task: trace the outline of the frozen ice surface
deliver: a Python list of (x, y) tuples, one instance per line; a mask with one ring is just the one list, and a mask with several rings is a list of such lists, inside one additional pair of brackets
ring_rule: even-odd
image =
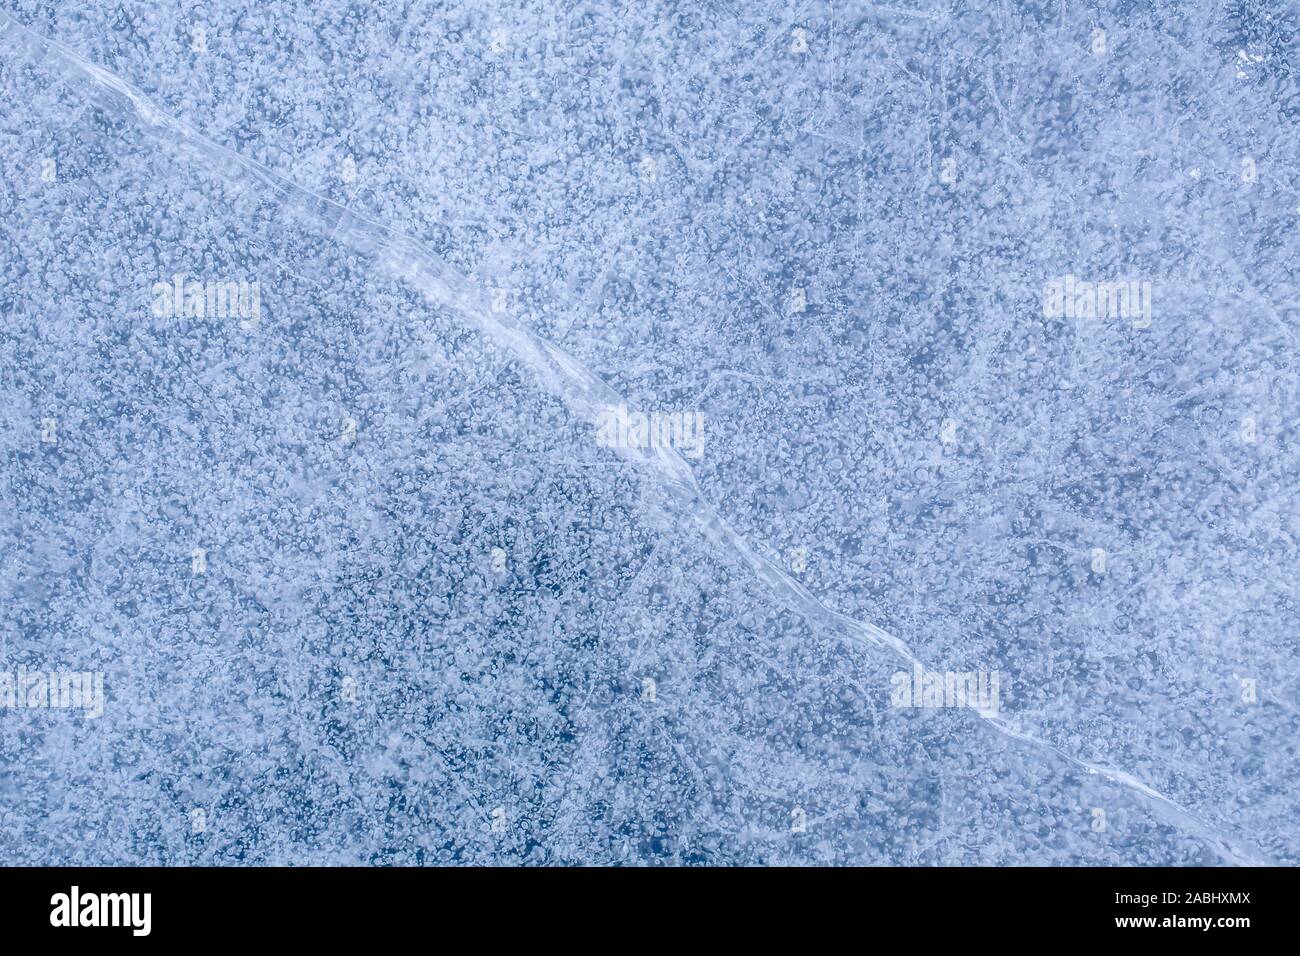
[[(95, 3), (0, 4), (0, 268), (0, 863), (1240, 864), (1300, 862), (1296, 304), (1300, 183), (1295, 3), (755, 4)], [(594, 417), (616, 405), (705, 417), (703, 451), (603, 446)], [(22, 673), (102, 672), (103, 715), (4, 695)], [(167, 288), (178, 273), (202, 288), (257, 282), (258, 313), (176, 314)], [(995, 707), (899, 699), (928, 676), (996, 675)]]

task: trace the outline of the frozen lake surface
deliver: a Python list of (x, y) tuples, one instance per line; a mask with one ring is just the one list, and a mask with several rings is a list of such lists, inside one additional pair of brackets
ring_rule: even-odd
[(119, 5), (0, 2), (0, 600), (0, 862), (11, 864), (685, 864), (1110, 865), (1300, 863), (1297, 283), (1300, 155), (1295, 3), (871, 4), (244, 3)]

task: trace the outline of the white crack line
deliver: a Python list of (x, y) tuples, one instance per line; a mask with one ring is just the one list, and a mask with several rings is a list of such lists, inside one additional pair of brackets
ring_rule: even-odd
[[(381, 271), (414, 287), (433, 304), (452, 310), (513, 354), (578, 417), (593, 422), (602, 411), (625, 401), (577, 360), (510, 317), (492, 312), (481, 289), (417, 241), (296, 183), (260, 163), (210, 140), (189, 124), (158, 109), (143, 92), (61, 44), (29, 29), (1, 11), (0, 45), (24, 55), (71, 84), (88, 90), (90, 100), (112, 113), (134, 122), (163, 146), (215, 172), (237, 187), (264, 191), (286, 212), (297, 213), (320, 234), (373, 257)], [(689, 466), (673, 447), (648, 449), (617, 449), (625, 457), (651, 468), (663, 482), (673, 508), (698, 524), (709, 539), (738, 556), (784, 605), (836, 637), (856, 645), (888, 650), (909, 666), (924, 666), (906, 643), (873, 624), (856, 620), (827, 607), (771, 560), (755, 552), (746, 540), (704, 499)], [(1022, 741), (1090, 774), (1099, 775), (1147, 800), (1157, 817), (1204, 840), (1224, 861), (1240, 865), (1273, 865), (1259, 850), (1224, 834), (1207, 821), (1125, 771), (1084, 761), (1016, 727), (996, 712), (974, 711), (984, 722), (1009, 739)]]

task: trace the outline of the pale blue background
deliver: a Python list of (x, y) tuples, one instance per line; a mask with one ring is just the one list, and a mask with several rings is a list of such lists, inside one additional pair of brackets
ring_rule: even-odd
[[(663, 473), (597, 449), (591, 425), (531, 368), (452, 309), (433, 307), (293, 196), (277, 207), (223, 179), (185, 143), (146, 130), (13, 30), (0, 47), (0, 599), (0, 665), (105, 671), (106, 715), (0, 711), (0, 861), (7, 863), (1181, 864), (1300, 860), (1297, 792), (1296, 230), (1299, 208), (1295, 3), (543, 3), (6, 3), (7, 14), (142, 90), (159, 109), (307, 188), (416, 238), (482, 289), (507, 288), (510, 317), (585, 367), (636, 408), (704, 411), (706, 452), (691, 465), (701, 495), (761, 557), (749, 560), (664, 497)], [(999, 670), (1009, 735), (968, 711), (891, 710), (892, 652), (837, 639), (826, 608), (881, 627), (937, 670)], [(1042, 283), (1066, 275), (1154, 282), (1154, 324), (1042, 318)], [(150, 288), (175, 273), (261, 281), (261, 324), (154, 318)], [(754, 563), (789, 564), (806, 547), (807, 606)], [(58, 444), (40, 441), (45, 417), (58, 419)], [(209, 570), (192, 575), (190, 550), (202, 546)], [(358, 422), (355, 443), (339, 441), (343, 416)]]

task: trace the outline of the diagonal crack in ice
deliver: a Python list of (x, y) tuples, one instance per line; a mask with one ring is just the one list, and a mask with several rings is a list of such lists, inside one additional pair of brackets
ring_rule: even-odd
[[(379, 270), (411, 285), (432, 303), (451, 310), (509, 351), (535, 374), (544, 388), (562, 400), (572, 413), (591, 422), (602, 410), (624, 403), (620, 396), (581, 363), (510, 316), (492, 312), (481, 289), (417, 240), (299, 185), (261, 163), (210, 140), (191, 125), (160, 110), (143, 92), (54, 40), (41, 36), (0, 10), (0, 48), (23, 56), (86, 92), (89, 101), (134, 124), (165, 147), (222, 176), (237, 187), (259, 189), (289, 214), (296, 214), (318, 232), (373, 257)], [(626, 457), (652, 468), (668, 493), (667, 505), (681, 518), (694, 521), (711, 540), (741, 560), (782, 604), (831, 635), (855, 645), (887, 649), (909, 666), (925, 666), (904, 641), (873, 624), (857, 620), (829, 608), (770, 559), (754, 550), (742, 535), (705, 500), (688, 464), (672, 447), (617, 450)], [(1147, 800), (1157, 817), (1204, 840), (1222, 860), (1239, 865), (1266, 865), (1272, 863), (1257, 849), (1221, 832), (1212, 824), (1128, 772), (1083, 760), (1021, 729), (996, 712), (974, 710), (986, 724), (1005, 737), (1028, 744), (1090, 774), (1099, 775)]]

